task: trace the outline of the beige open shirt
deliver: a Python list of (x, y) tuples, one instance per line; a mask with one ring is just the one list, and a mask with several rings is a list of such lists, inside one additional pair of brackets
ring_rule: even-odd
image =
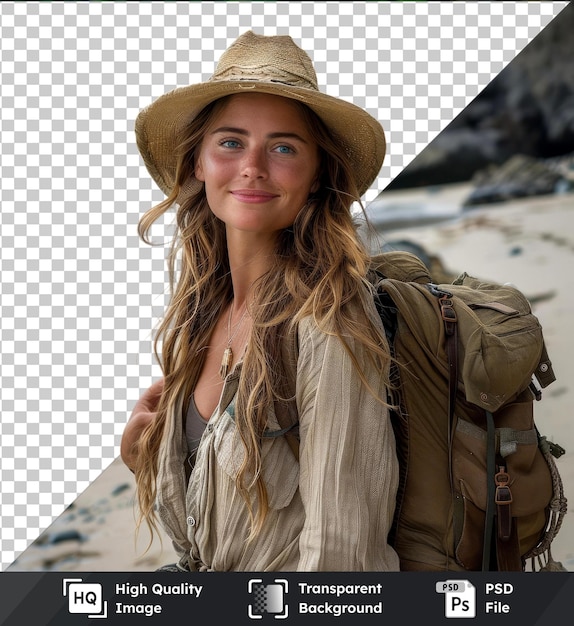
[[(387, 411), (363, 385), (339, 339), (321, 332), (310, 318), (301, 322), (298, 329), (299, 351), (297, 370), (296, 397), (300, 423), (300, 457), (298, 463), (284, 437), (262, 439), (263, 473), (270, 501), (270, 510), (263, 529), (254, 541), (247, 543), (249, 517), (244, 501), (236, 490), (235, 478), (244, 452), (228, 404), (236, 391), (241, 364), (227, 377), (219, 405), (210, 419), (199, 446), (195, 465), (187, 486), (184, 467), (187, 456), (187, 445), (182, 420), (173, 417), (182, 413), (176, 409), (169, 422), (160, 452), (157, 482), (157, 513), (179, 556), (191, 571), (393, 571), (399, 570), (398, 556), (386, 542), (394, 511), (398, 474), (394, 438)], [(370, 366), (366, 371), (370, 384), (385, 399), (384, 377)], [(268, 430), (279, 430), (279, 425), (273, 412), (269, 418)], [(360, 348), (354, 352), (361, 363), (366, 363)]]

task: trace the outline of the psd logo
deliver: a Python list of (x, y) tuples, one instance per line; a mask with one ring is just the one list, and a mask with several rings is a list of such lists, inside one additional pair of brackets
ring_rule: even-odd
[(436, 583), (436, 592), (445, 594), (445, 618), (476, 618), (476, 589), (469, 580), (447, 580)]
[(288, 591), (288, 581), (284, 579), (277, 579), (272, 583), (264, 584), (261, 579), (250, 579), (248, 583), (248, 590), (252, 597), (253, 603), (248, 605), (248, 614), (251, 619), (262, 619), (264, 615), (270, 615), (277, 619), (284, 619), (288, 617), (288, 606), (285, 602), (285, 595)]
[(91, 618), (107, 618), (107, 601), (103, 601), (103, 591), (101, 583), (85, 583), (80, 579), (63, 579), (63, 595), (68, 597), (68, 611), (72, 614), (84, 614)]

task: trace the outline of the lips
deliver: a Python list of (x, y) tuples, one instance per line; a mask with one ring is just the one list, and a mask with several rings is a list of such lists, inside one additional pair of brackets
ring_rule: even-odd
[(277, 195), (263, 190), (253, 189), (238, 189), (230, 192), (233, 197), (238, 200), (244, 202), (249, 203), (253, 203), (266, 202), (278, 196)]

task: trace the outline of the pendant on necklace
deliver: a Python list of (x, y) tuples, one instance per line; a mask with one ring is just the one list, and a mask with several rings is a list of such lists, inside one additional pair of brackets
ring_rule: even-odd
[(233, 359), (233, 354), (232, 350), (230, 346), (229, 346), (224, 350), (223, 354), (219, 373), (221, 378), (224, 380), (229, 372)]

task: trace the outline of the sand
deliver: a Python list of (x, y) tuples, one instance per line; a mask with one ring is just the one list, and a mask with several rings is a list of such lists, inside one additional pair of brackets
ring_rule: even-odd
[[(574, 395), (574, 273), (574, 194), (538, 197), (480, 207), (460, 213), (459, 207), (470, 187), (463, 185), (449, 187), (443, 190), (389, 193), (389, 202), (409, 208), (432, 203), (434, 216), (443, 220), (432, 224), (420, 225), (427, 220), (414, 212), (409, 223), (386, 231), (385, 240), (409, 239), (423, 245), (428, 251), (439, 256), (446, 267), (456, 273), (464, 270), (475, 276), (517, 286), (531, 299), (533, 309), (543, 325), (547, 347), (558, 379), (543, 392), (543, 400), (535, 406), (535, 418), (540, 432), (566, 449), (566, 454), (557, 461), (564, 483), (569, 512), (553, 545), (553, 556), (570, 571), (574, 570), (574, 430), (570, 425)], [(151, 571), (164, 564), (173, 562), (176, 556), (167, 537), (153, 541), (149, 550), (145, 552), (149, 536), (144, 528), (137, 544), (135, 538), (134, 482), (132, 475), (117, 458), (35, 542), (30, 545), (7, 570), (12, 571), (50, 570), (57, 571)]]

